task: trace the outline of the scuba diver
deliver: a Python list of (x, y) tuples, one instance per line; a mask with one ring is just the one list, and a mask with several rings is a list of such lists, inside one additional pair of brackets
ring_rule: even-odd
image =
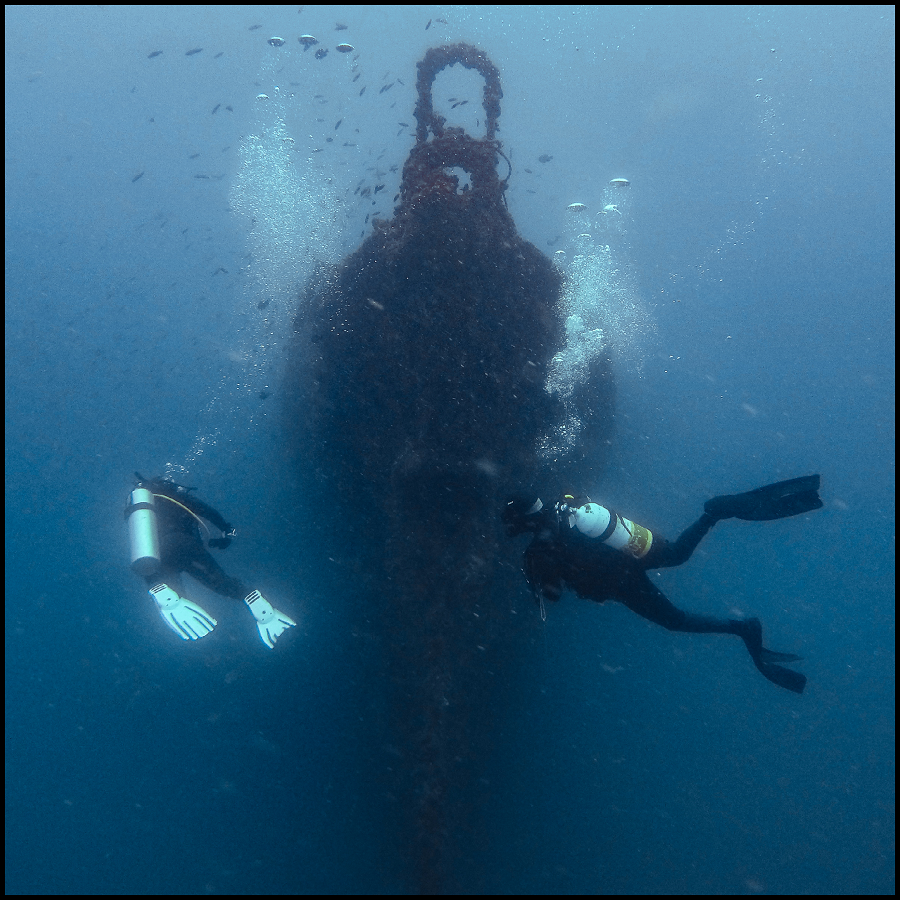
[(672, 543), (593, 501), (578, 502), (571, 494), (549, 509), (533, 494), (519, 494), (508, 500), (501, 516), (510, 537), (529, 532), (534, 536), (524, 555), (524, 573), (545, 618), (543, 600), (559, 601), (564, 584), (581, 597), (601, 603), (611, 599), (622, 603), (639, 615), (674, 632), (734, 634), (742, 638), (757, 669), (774, 684), (796, 693), (803, 693), (807, 677), (780, 664), (800, 661), (800, 656), (774, 652), (763, 647), (760, 619), (723, 619), (684, 612), (673, 605), (647, 576), (646, 571), (681, 565), (689, 559), (695, 548), (716, 522), (730, 517), (754, 522), (781, 519), (819, 509), (823, 504), (818, 495), (820, 475), (810, 475), (762, 487), (742, 494), (716, 497), (706, 502), (704, 514)]
[[(273, 648), (276, 638), (295, 623), (290, 617), (274, 608), (257, 590), (250, 590), (238, 579), (226, 574), (203, 545), (201, 528), (206, 532), (210, 548), (226, 549), (236, 535), (236, 530), (215, 509), (189, 494), (195, 488), (188, 488), (162, 477), (147, 479), (136, 472), (137, 486), (131, 493), (125, 515), (129, 528), (133, 571), (143, 577), (165, 623), (183, 640), (196, 640), (211, 632), (218, 622), (196, 603), (183, 597), (180, 576), (185, 572), (214, 592), (246, 603), (255, 618), (260, 636), (268, 648)], [(209, 522), (223, 534), (218, 538), (211, 538), (209, 528), (203, 520)]]

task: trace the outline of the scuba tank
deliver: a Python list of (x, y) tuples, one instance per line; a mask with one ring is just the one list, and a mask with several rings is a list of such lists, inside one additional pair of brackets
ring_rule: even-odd
[(125, 511), (125, 516), (128, 523), (131, 555), (131, 567), (139, 576), (151, 576), (159, 570), (161, 562), (159, 546), (158, 527), (154, 494), (145, 488), (137, 488), (131, 492), (128, 505)]
[(653, 536), (649, 530), (594, 502), (590, 502), (578, 507), (570, 506), (566, 501), (558, 505), (559, 515), (568, 517), (569, 527), (574, 527), (587, 536), (598, 540), (637, 559), (643, 558), (651, 548)]

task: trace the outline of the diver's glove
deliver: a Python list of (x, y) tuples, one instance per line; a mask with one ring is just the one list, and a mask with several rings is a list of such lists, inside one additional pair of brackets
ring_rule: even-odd
[(170, 628), (184, 640), (196, 640), (210, 633), (218, 622), (196, 604), (179, 596), (176, 591), (162, 583), (148, 589), (151, 595), (158, 605), (162, 618)]
[(226, 528), (223, 532), (222, 538), (212, 539), (209, 542), (209, 547), (213, 548), (224, 549), (228, 547), (233, 539), (236, 537), (236, 529), (232, 526), (226, 524)]
[(273, 608), (271, 604), (255, 589), (244, 600), (256, 620), (258, 629), (263, 642), (270, 648), (274, 648), (275, 639), (288, 628), (296, 625), (295, 621), (285, 614)]

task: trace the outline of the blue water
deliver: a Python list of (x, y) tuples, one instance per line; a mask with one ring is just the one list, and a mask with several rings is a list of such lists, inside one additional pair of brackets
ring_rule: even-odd
[[(357, 247), (373, 212), (388, 216), (412, 135), (415, 63), (430, 45), (460, 39), (480, 45), (499, 67), (504, 88), (499, 136), (512, 163), (508, 203), (522, 234), (572, 270), (585, 232), (598, 262), (577, 302), (591, 303), (614, 355), (619, 397), (613, 462), (602, 483), (578, 487), (670, 538), (697, 516), (704, 498), (821, 471), (824, 510), (784, 522), (720, 524), (686, 566), (657, 576), (673, 603), (704, 614), (761, 616), (772, 648), (802, 653), (809, 686), (802, 698), (774, 688), (727, 638), (670, 634), (617, 607), (567, 598), (536, 620), (520, 677), (503, 686), (492, 753), (477, 774), (493, 800), (459, 870), (472, 871), (468, 890), (504, 893), (894, 893), (894, 19), (893, 8), (303, 8), (148, 8), (8, 7), (6, 19), (6, 891), (12, 893), (222, 893), (391, 892), (409, 884), (403, 855), (384, 853), (380, 780), (373, 780), (367, 732), (378, 711), (361, 701), (366, 652), (343, 619), (339, 582), (312, 565), (314, 533), (297, 534), (280, 485), (277, 396), (296, 288), (317, 266)], [(238, 526), (238, 541), (219, 559), (299, 621), (272, 652), (262, 645), (246, 609), (197, 589), (196, 596), (220, 621), (213, 636), (185, 645), (166, 629), (128, 564), (122, 513), (134, 469), (153, 475), (169, 466)], [(473, 96), (455, 121), (477, 131), (479, 84), (452, 70), (435, 97)], [(619, 212), (603, 214), (610, 178), (631, 180)], [(566, 207), (585, 203), (591, 230), (582, 232)], [(296, 37), (307, 31), (321, 42), (304, 53)]]

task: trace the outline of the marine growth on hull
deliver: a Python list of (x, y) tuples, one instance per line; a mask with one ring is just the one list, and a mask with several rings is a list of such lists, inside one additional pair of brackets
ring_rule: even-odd
[[(504, 198), (510, 171), (496, 136), (502, 93), (498, 71), (483, 52), (464, 43), (430, 49), (417, 66), (416, 143), (404, 165), (398, 205), (391, 220), (375, 220), (373, 233), (333, 270), (320, 273), (301, 299), (286, 393), (288, 434), (305, 492), (314, 504), (328, 504), (331, 533), (327, 551), (347, 573), (352, 613), (378, 634), (383, 661), (381, 690), (390, 696), (392, 740), (402, 756), (391, 791), (416, 870), (410, 877), (415, 891), (442, 892), (453, 889), (459, 835), (478, 804), (471, 757), (482, 750), (498, 654), (509, 652), (513, 584), (498, 566), (510, 550), (500, 544), (499, 512), (504, 494), (525, 484), (554, 484), (582, 469), (583, 442), (566, 459), (538, 460), (539, 439), (564, 415), (560, 400), (546, 389), (548, 366), (566, 338), (558, 308), (563, 278), (550, 260), (518, 234)], [(439, 71), (458, 63), (482, 74), (485, 135), (477, 139), (445, 122), (432, 106), (432, 85)], [(575, 398), (584, 413), (583, 441), (605, 446), (611, 432), (613, 387), (605, 359)]]

